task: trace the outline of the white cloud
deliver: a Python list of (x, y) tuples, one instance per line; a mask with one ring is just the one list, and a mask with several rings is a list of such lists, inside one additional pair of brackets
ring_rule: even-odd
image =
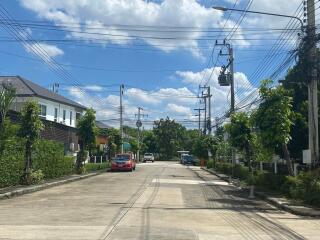
[(169, 103), (168, 105), (167, 103), (167, 111), (172, 113), (183, 114), (188, 115), (186, 116), (192, 115), (192, 111), (189, 107), (181, 106), (183, 105), (178, 105), (173, 103)]
[[(184, 83), (186, 83), (196, 88), (201, 84), (207, 83), (211, 87), (212, 101), (212, 110), (213, 116), (220, 116), (224, 114), (230, 107), (230, 87), (224, 87), (219, 85), (218, 81), (218, 77), (220, 72), (220, 67), (214, 68), (207, 68), (203, 70), (198, 72), (186, 71), (177, 71), (176, 74), (181, 80)], [(236, 104), (243, 99), (250, 93), (256, 89), (249, 81), (244, 73), (237, 72), (234, 74), (235, 80), (236, 100)], [(210, 75), (212, 77), (209, 79)]]
[[(46, 59), (51, 60), (51, 59), (64, 54), (64, 51), (56, 46), (44, 43), (34, 43), (30, 44), (25, 44), (25, 47), (28, 52), (39, 55), (40, 57), (44, 57)], [(40, 47), (42, 50), (43, 51), (38, 51), (35, 53), (31, 50), (35, 49), (39, 49)]]
[[(135, 88), (129, 88), (124, 93), (123, 106), (124, 104), (124, 118), (134, 120), (125, 122), (125, 124), (131, 124), (136, 120), (135, 115), (137, 112), (137, 107), (143, 107), (144, 111), (142, 111), (150, 117), (146, 120), (155, 120), (168, 116), (175, 119), (193, 119), (192, 109), (198, 101), (195, 94), (184, 86), (183, 88), (165, 88), (154, 91), (146, 91)], [(68, 88), (68, 94), (77, 102), (88, 107), (93, 107), (96, 111), (97, 115), (97, 119), (101, 119), (106, 120), (119, 118), (119, 102), (120, 100), (118, 95), (112, 95), (104, 96), (102, 90), (98, 95), (92, 91), (87, 90), (92, 88), (96, 85), (88, 85), (85, 87), (80, 88), (76, 87), (72, 87)], [(111, 126), (118, 127), (119, 123), (118, 121), (110, 120), (110, 122), (106, 121)], [(151, 126), (153, 125), (146, 125), (145, 127)]]
[(127, 97), (134, 101), (138, 101), (138, 102), (150, 104), (155, 105), (160, 103), (161, 101), (161, 100), (156, 98), (151, 94), (147, 92), (140, 89), (134, 88), (129, 88), (125, 93)]
[[(198, 38), (202, 37), (205, 33), (198, 31), (192, 31), (192, 28), (199, 28), (218, 27), (224, 13), (202, 6), (197, 0), (164, 0), (157, 3), (140, 0), (124, 0), (120, 1), (114, 0), (80, 0), (20, 0), (22, 6), (36, 13), (39, 18), (51, 21), (58, 25), (64, 24), (66, 30), (73, 30), (76, 32), (69, 32), (67, 37), (101, 43), (128, 44), (133, 42), (137, 39), (142, 39), (147, 43), (166, 52), (170, 52), (177, 49), (185, 49), (192, 52), (195, 56), (200, 57), (201, 53), (198, 47)], [(160, 29), (169, 31), (164, 32), (158, 31), (135, 31), (123, 25), (140, 26), (172, 26), (191, 27), (186, 31), (173, 29)], [(136, 35), (136, 39), (127, 37)], [(96, 33), (99, 32), (99, 36), (89, 33)], [(93, 29), (92, 27), (101, 29)], [(72, 25), (72, 28), (68, 27)]]

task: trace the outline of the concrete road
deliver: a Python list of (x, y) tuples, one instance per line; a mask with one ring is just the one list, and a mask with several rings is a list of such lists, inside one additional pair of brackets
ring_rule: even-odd
[(183, 240), (196, 239), (202, 240), (223, 239), (273, 239), (277, 240), (286, 239), (320, 239), (320, 220), (312, 218), (300, 217), (278, 210), (262, 201), (257, 200), (253, 201), (247, 199), (247, 194), (240, 191), (202, 170), (197, 167), (186, 167), (176, 163), (162, 162), (156, 163), (138, 164), (136, 172), (105, 173), (95, 177), (11, 199), (0, 201), (0, 239), (27, 239), (31, 240), (46, 239), (56, 240), (61, 239), (87, 240), (96, 239), (140, 239), (179, 239)]

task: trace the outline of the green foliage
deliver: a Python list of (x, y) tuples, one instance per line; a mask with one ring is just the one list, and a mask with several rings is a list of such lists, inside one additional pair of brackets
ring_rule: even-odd
[(110, 159), (115, 156), (116, 153), (119, 152), (120, 152), (121, 146), (122, 141), (121, 138), (119, 130), (111, 128), (105, 130), (105, 136), (109, 137), (108, 138), (108, 155), (109, 159)]
[(30, 179), (30, 169), (32, 169), (32, 153), (33, 145), (40, 136), (40, 133), (43, 128), (43, 124), (39, 117), (40, 109), (38, 103), (33, 101), (30, 101), (25, 103), (22, 109), (21, 118), (21, 127), (18, 134), (21, 138), (25, 140), (25, 161), (24, 174), (21, 179), (21, 184), (28, 184)]
[(216, 156), (216, 160), (220, 161), (229, 162), (231, 161), (232, 155), (232, 148), (229, 142), (224, 141), (220, 141), (217, 146)]
[(109, 168), (110, 168), (110, 163), (108, 162), (104, 162), (106, 163), (91, 163), (85, 164), (85, 170), (86, 172), (90, 172), (94, 171), (103, 170)]
[(2, 153), (0, 153), (0, 188), (8, 186), (11, 186), (19, 184), (20, 180), (21, 175), (22, 177), (24, 166), (24, 147), (22, 143), (21, 145), (20, 139), (16, 139), (16, 140), (9, 144), (6, 144), (6, 146)]
[(258, 162), (271, 162), (272, 160), (273, 155), (274, 151), (271, 149), (267, 148), (262, 144), (262, 140), (260, 135), (258, 134), (252, 134), (251, 144), (252, 148), (252, 155), (254, 160)]
[(214, 161), (212, 160), (208, 160), (206, 163), (207, 168), (210, 169), (214, 167)]
[(282, 188), (286, 188), (288, 196), (295, 199), (301, 200), (308, 204), (314, 205), (319, 207), (320, 205), (320, 180), (319, 173), (317, 172), (304, 172), (300, 174), (296, 177), (289, 176), (286, 178), (286, 182)]
[(44, 178), (44, 174), (43, 174), (42, 170), (32, 170), (31, 168), (29, 175), (28, 173), (26, 180), (25, 178), (25, 183), (26, 185), (30, 185), (42, 183)]
[(216, 155), (217, 147), (218, 143), (218, 139), (214, 137), (210, 136), (202, 135), (201, 136), (197, 138), (193, 146), (192, 152), (199, 158), (202, 159), (208, 159), (208, 151), (210, 151), (213, 156)]
[[(63, 145), (54, 141), (40, 140), (33, 145), (33, 169), (30, 169), (29, 173), (26, 177), (25, 184), (29, 184), (37, 182), (37, 179), (50, 179), (72, 174), (74, 171), (74, 157), (67, 157), (63, 155), (64, 151)], [(6, 145), (6, 147), (2, 154), (0, 154), (0, 187), (13, 186), (19, 183), (24, 171), (24, 156), (25, 148), (24, 150), (25, 141), (17, 137), (15, 140)]]
[(139, 149), (138, 144), (138, 142), (134, 139), (130, 139), (129, 143), (130, 145), (131, 151), (136, 154)]
[[(2, 83), (0, 87), (0, 126), (2, 125), (10, 108), (10, 106), (13, 101), (15, 97), (16, 92), (15, 88), (8, 84)], [(0, 133), (1, 135), (1, 130)]]
[(40, 109), (38, 103), (33, 101), (28, 101), (30, 102), (26, 102), (22, 109), (21, 114), (21, 127), (19, 131), (19, 136), (24, 139), (32, 145), (40, 136), (40, 133), (43, 128), (43, 124), (39, 116), (40, 112)]
[(291, 127), (293, 123), (293, 119), (294, 115), (292, 109), (292, 97), (290, 97), (288, 92), (281, 86), (271, 88), (272, 80), (266, 80), (261, 83), (259, 92), (262, 102), (259, 106), (258, 110), (254, 114), (254, 121), (260, 131), (262, 141), (263, 139), (263, 144), (267, 147), (273, 148), (273, 149), (280, 145), (284, 144), (288, 144), (291, 138), (290, 133)]
[(177, 151), (181, 149), (182, 151), (183, 146), (182, 142), (183, 136), (186, 130), (181, 124), (177, 123), (173, 120), (172, 121), (168, 118), (164, 119), (160, 119), (159, 121), (155, 121), (153, 130), (157, 143), (159, 152), (161, 156), (161, 158), (168, 160), (172, 159), (177, 153)]
[(278, 175), (271, 172), (263, 171), (257, 171), (254, 178), (255, 184), (256, 185), (260, 187), (264, 188), (271, 191), (278, 191), (282, 190), (282, 186), (285, 182), (285, 178), (286, 179), (284, 175)]
[(231, 116), (231, 121), (230, 123), (225, 125), (225, 129), (229, 134), (229, 140), (232, 146), (241, 151), (245, 153), (245, 156), (248, 163), (249, 168), (251, 169), (251, 160), (252, 144), (252, 140), (253, 136), (251, 129), (252, 129), (251, 122), (250, 118), (248, 114), (244, 112), (236, 112), (238, 113), (233, 113)]
[(143, 135), (142, 152), (145, 153), (147, 152), (154, 153), (158, 152), (158, 146), (156, 138), (153, 132), (154, 131), (144, 131)]
[(259, 91), (262, 102), (257, 110), (253, 115), (253, 120), (256, 126), (258, 127), (260, 136), (261, 136), (262, 143), (265, 148), (274, 150), (280, 147), (283, 149), (284, 157), (286, 159), (289, 173), (293, 176), (293, 169), (287, 145), (291, 139), (291, 128), (293, 124), (294, 117), (294, 113), (292, 110), (292, 97), (290, 97), (288, 91), (281, 86), (271, 88), (272, 80), (266, 80), (261, 83)]
[(87, 150), (91, 151), (91, 149), (95, 146), (96, 142), (96, 137), (98, 133), (98, 129), (96, 126), (96, 121), (95, 112), (92, 108), (87, 110), (85, 114), (78, 120), (77, 125), (77, 133), (81, 140), (81, 150)]
[(76, 168), (76, 173), (81, 174), (85, 173), (84, 162), (87, 160), (88, 156), (88, 151), (82, 150), (77, 153)]
[(70, 156), (64, 156), (64, 149), (63, 144), (54, 141), (42, 140), (37, 142), (34, 149), (33, 154), (33, 159), (34, 163), (33, 165), (33, 169), (38, 170), (42, 170), (45, 178), (48, 179), (55, 178), (74, 173), (74, 164), (75, 158)]

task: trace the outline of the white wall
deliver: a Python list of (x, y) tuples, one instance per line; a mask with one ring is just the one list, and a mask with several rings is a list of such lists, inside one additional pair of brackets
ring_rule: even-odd
[[(62, 104), (48, 100), (37, 97), (36, 99), (39, 103), (40, 104), (45, 105), (47, 108), (46, 116), (46, 120), (53, 121), (54, 121), (54, 117), (55, 109), (56, 107), (58, 110), (58, 117), (57, 122), (60, 123), (67, 125), (67, 126), (76, 127), (76, 108), (74, 107)], [(66, 118), (64, 123), (63, 122), (63, 110), (66, 110)], [(70, 126), (70, 113), (72, 110), (72, 122)]]

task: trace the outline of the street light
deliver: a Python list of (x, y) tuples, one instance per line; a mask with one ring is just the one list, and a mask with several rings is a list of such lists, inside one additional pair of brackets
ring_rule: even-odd
[(280, 14), (265, 12), (256, 11), (246, 10), (237, 9), (233, 8), (229, 8), (218, 6), (213, 6), (212, 8), (216, 10), (227, 12), (225, 11), (235, 11), (240, 12), (253, 13), (263, 15), (276, 16), (280, 17), (284, 17), (298, 20), (300, 22), (301, 28), (302, 30), (303, 28), (303, 20), (295, 16)]

